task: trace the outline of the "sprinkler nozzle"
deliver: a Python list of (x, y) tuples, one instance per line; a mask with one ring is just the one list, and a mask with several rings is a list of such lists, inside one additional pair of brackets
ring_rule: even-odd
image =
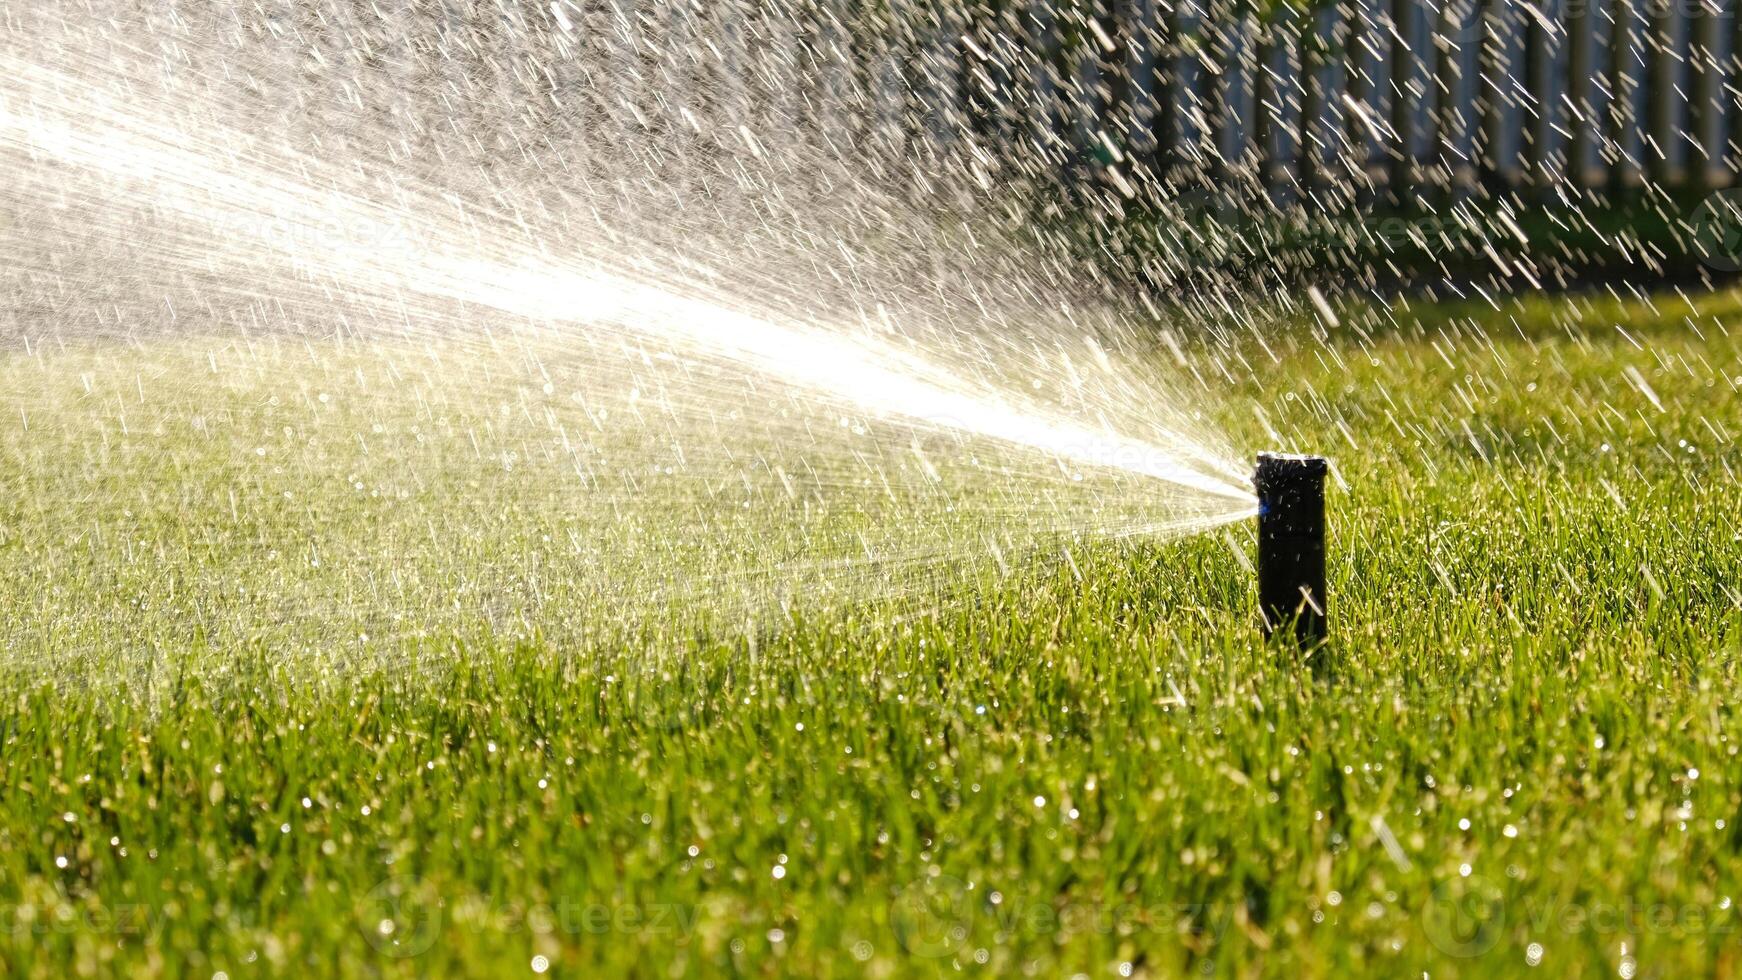
[(1323, 457), (1278, 453), (1260, 453), (1254, 479), (1259, 504), (1258, 563), (1260, 606), (1266, 637), (1291, 626), (1302, 648), (1314, 648), (1326, 639), (1325, 538), (1324, 482), (1329, 466)]

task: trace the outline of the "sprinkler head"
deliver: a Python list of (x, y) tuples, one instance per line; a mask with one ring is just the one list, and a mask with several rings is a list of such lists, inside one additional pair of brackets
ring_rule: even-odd
[(1324, 482), (1329, 466), (1323, 457), (1276, 453), (1260, 453), (1254, 480), (1259, 503), (1258, 564), (1260, 603), (1266, 637), (1291, 626), (1300, 645), (1308, 650), (1324, 642), (1327, 632), (1325, 573), (1325, 533)]

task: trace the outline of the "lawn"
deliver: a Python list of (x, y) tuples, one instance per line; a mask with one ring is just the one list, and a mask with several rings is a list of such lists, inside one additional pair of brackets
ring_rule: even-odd
[[(108, 350), (13, 351), (0, 357), (0, 684), (0, 970), (19, 975), (924, 975), (936, 972), (1054, 976), (1571, 974), (1669, 977), (1734, 974), (1742, 944), (1742, 731), (1733, 702), (1742, 643), (1741, 296), (1346, 310), (1329, 332), (1305, 325), (1198, 350), (1200, 400), (1234, 447), (1320, 450), (1331, 457), (1331, 645), (1311, 662), (1263, 642), (1255, 625), (1250, 521), (1183, 538), (1085, 536), (1060, 522), (1070, 548), (1017, 548), (873, 589), (824, 574), (768, 617), (728, 554), (850, 554), (869, 532), (916, 539), (961, 527), (886, 520), (934, 513), (924, 494), (849, 513), (719, 530), (720, 540), (678, 540), (655, 516), (694, 505), (677, 491), (632, 515), (613, 515), (523, 477), (538, 444), (504, 455), (514, 427), (552, 419), (514, 400), (447, 407), (356, 395), (343, 356), (289, 378), (237, 353), (162, 339)], [(625, 521), (617, 553), (559, 548), (571, 523)], [(973, 519), (1024, 520), (1023, 500), (1004, 495)], [(495, 424), (487, 453), (454, 449)]]

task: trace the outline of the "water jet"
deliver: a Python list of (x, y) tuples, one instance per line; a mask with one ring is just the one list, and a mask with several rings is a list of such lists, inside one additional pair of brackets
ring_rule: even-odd
[(1300, 645), (1308, 650), (1324, 642), (1327, 632), (1325, 573), (1325, 528), (1324, 481), (1329, 467), (1324, 457), (1268, 452), (1258, 454), (1254, 483), (1259, 503), (1258, 564), (1260, 607), (1266, 637), (1291, 627)]

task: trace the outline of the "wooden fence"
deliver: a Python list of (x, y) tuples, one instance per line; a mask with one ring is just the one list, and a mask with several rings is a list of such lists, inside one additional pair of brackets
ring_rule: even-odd
[[(427, 71), (388, 86), (395, 95), (443, 86), (441, 71), (492, 78), (495, 105), (570, 105), (589, 100), (631, 128), (668, 109), (730, 122), (749, 104), (793, 126), (883, 128), (908, 145), (968, 140), (1005, 155), (1033, 149), (1067, 175), (1143, 168), (1180, 187), (1231, 180), (1304, 196), (1339, 187), (1406, 198), (1421, 188), (1456, 193), (1483, 188), (1585, 189), (1728, 186), (1742, 168), (1742, 54), (1734, 0), (1323, 0), (1292, 4), (1263, 0), (388, 0), (266, 0), (264, 20), (235, 5), (244, 31), (265, 22), (303, 64), (322, 36), (374, 36), (356, 65), (421, 59)], [(446, 96), (439, 110), (454, 117), (466, 100)], [(343, 52), (327, 52), (323, 65), (343, 63)]]
[[(1327, 187), (1348, 187), (1403, 198), (1427, 188), (1453, 192), (1500, 188), (1615, 190), (1643, 185), (1709, 187), (1731, 184), (1742, 162), (1742, 67), (1737, 40), (1736, 0), (1453, 0), (1349, 0), (1263, 9), (1231, 0), (1122, 0), (1103, 6), (1034, 1), (1015, 19), (980, 7), (980, 18), (1020, 24), (1041, 139), (1077, 161), (1146, 168), (1185, 181), (1238, 177), (1299, 195)], [(962, 86), (985, 90), (965, 100), (984, 109), (999, 102), (964, 39)]]

